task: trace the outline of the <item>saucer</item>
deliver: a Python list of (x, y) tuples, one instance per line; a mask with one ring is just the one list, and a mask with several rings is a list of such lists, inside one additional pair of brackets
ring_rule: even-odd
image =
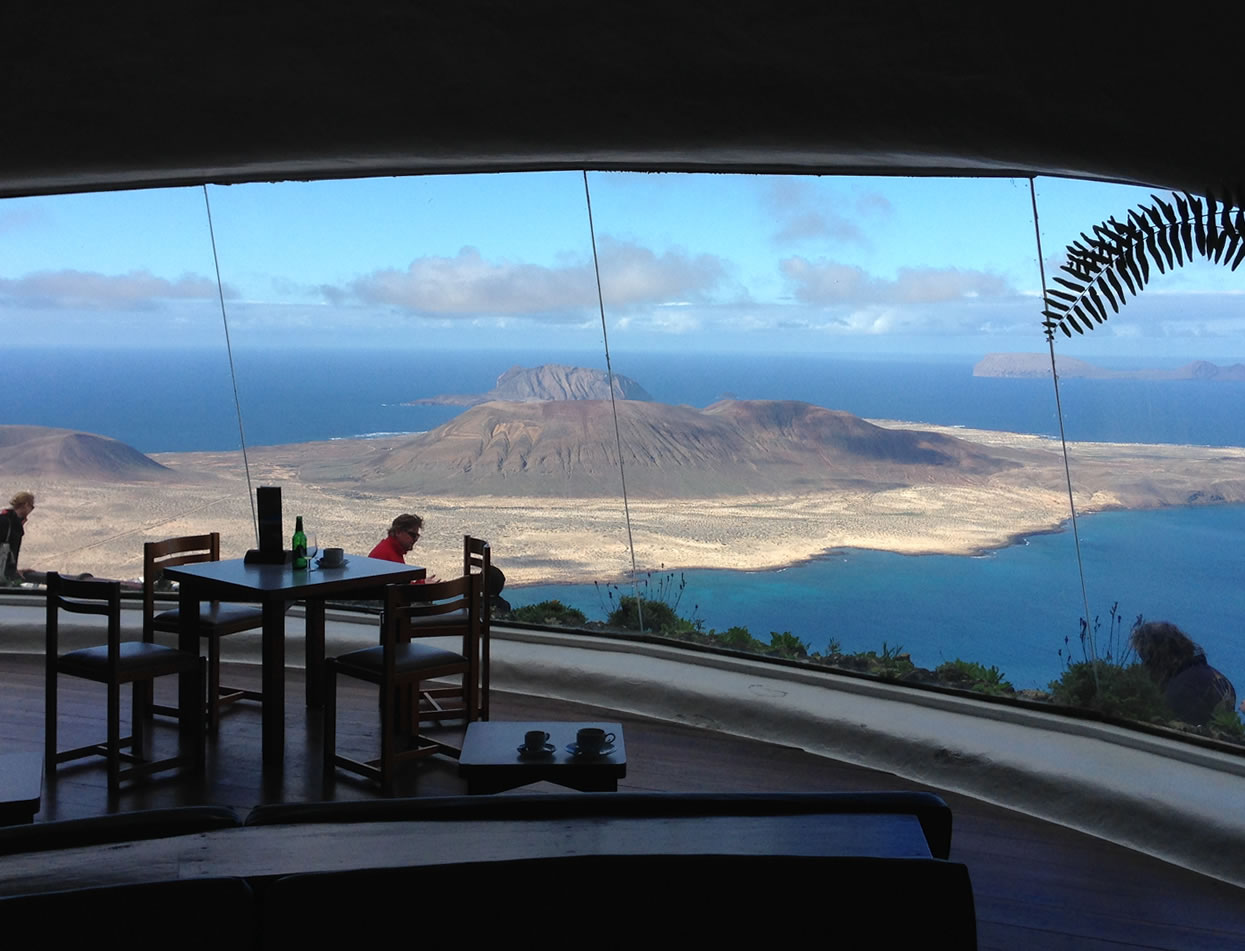
[(607, 756), (615, 752), (615, 747), (612, 743), (608, 743), (595, 753), (580, 750), (577, 743), (571, 742), (566, 748), (567, 752), (576, 757), (591, 758), (595, 758)]
[(537, 755), (542, 756), (547, 755), (555, 751), (555, 746), (551, 743), (546, 742), (540, 749), (531, 749), (521, 744), (517, 749), (521, 755)]
[(316, 566), (322, 570), (335, 570), (347, 566), (349, 562), (349, 558), (343, 558), (339, 564), (332, 566), (327, 566), (323, 564), (323, 558), (316, 560)]

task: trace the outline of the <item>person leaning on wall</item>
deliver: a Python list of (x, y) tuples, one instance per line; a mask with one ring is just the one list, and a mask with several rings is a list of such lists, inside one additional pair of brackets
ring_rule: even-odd
[(30, 491), (19, 491), (10, 500), (9, 507), (0, 511), (0, 546), (7, 546), (7, 555), (3, 568), (3, 577), (6, 582), (19, 582), (23, 580), (23, 575), (18, 568), (18, 560), (25, 531), (25, 523), (35, 507), (35, 496)]
[(1203, 650), (1176, 625), (1161, 621), (1141, 624), (1133, 632), (1130, 639), (1133, 648), (1155, 683), (1163, 693), (1164, 701), (1183, 722), (1200, 725), (1209, 722), (1219, 710), (1233, 711), (1236, 705), (1236, 693), (1232, 684), (1224, 674), (1210, 666)]

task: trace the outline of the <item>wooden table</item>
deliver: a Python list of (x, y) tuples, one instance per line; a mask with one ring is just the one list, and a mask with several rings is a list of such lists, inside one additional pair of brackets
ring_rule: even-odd
[[(285, 602), (303, 600), (306, 606), (306, 696), (308, 706), (321, 707), (323, 683), (325, 599), (334, 597), (379, 598), (385, 585), (423, 579), (425, 568), (353, 555), (342, 568), (296, 570), (290, 565), (246, 565), (241, 558), (164, 568), (164, 577), (179, 583), (180, 649), (199, 652), (199, 606), (201, 601), (256, 602), (262, 604), (262, 687), (263, 697), (262, 758), (265, 769), (280, 769), (284, 756), (284, 720)], [(184, 724), (192, 723), (189, 706), (194, 703), (191, 678), (183, 676), (179, 691)]]
[[(469, 794), (494, 793), (540, 781), (547, 781), (580, 791), (617, 791), (617, 780), (626, 776), (626, 753), (621, 723), (575, 722), (478, 721), (469, 724), (459, 759), (459, 773), (467, 780)], [(598, 727), (615, 735), (612, 753), (600, 756), (574, 756), (566, 748), (575, 741), (577, 730), (586, 727)], [(549, 733), (554, 750), (546, 754), (521, 753), (518, 748), (523, 744), (525, 732), (539, 729)]]
[(31, 823), (40, 807), (44, 772), (43, 754), (35, 752), (0, 753), (0, 825)]

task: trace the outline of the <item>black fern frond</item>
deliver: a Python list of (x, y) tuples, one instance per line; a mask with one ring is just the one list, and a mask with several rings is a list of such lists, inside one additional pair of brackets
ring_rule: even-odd
[(1122, 221), (1114, 217), (1092, 227), (1092, 236), (1084, 232), (1066, 248), (1066, 261), (1059, 268), (1066, 276), (1054, 276), (1043, 297), (1042, 325), (1047, 339), (1052, 340), (1057, 329), (1070, 338), (1073, 331), (1081, 334), (1108, 319), (1107, 304), (1115, 314), (1131, 297), (1139, 294), (1151, 280), (1152, 266), (1160, 275), (1192, 261), (1196, 255), (1236, 270), (1245, 260), (1245, 200), (1234, 190), (1206, 191), (1204, 198), (1187, 193), (1172, 193), (1170, 202), (1152, 194), (1153, 203), (1129, 210)]

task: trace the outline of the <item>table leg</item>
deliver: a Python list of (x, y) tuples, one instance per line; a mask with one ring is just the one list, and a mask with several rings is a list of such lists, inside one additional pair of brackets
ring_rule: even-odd
[[(180, 749), (186, 750), (196, 741), (194, 716), (198, 716), (201, 722), (204, 717), (204, 695), (202, 690), (196, 691), (196, 674), (192, 671), (179, 674), (178, 696)], [(179, 618), (178, 649), (198, 656), (200, 647), (199, 625), (200, 609), (199, 593), (192, 584), (182, 582), (179, 586)]]
[(284, 748), (284, 640), (285, 605), (282, 600), (266, 600), (262, 606), (262, 676), (263, 688), (262, 743), (262, 756), (264, 768), (280, 769), (283, 764)]
[(323, 692), (325, 647), (325, 605), (323, 600), (309, 598), (305, 603), (306, 630), (305, 635), (305, 680), (306, 706), (313, 708), (322, 708), (324, 703)]

